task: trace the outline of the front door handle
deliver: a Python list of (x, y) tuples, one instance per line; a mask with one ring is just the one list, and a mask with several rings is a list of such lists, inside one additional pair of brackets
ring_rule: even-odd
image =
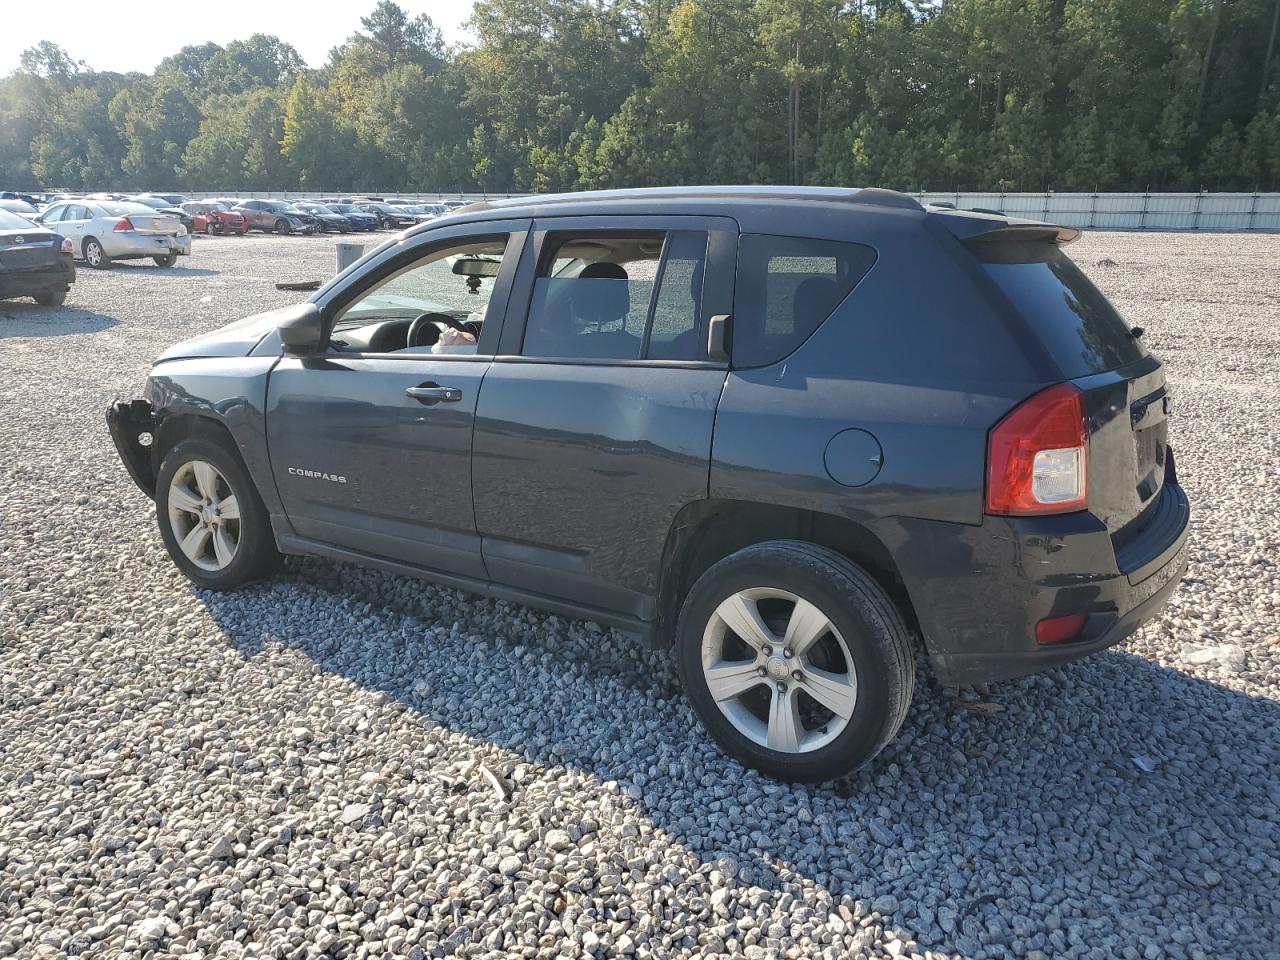
[(420, 386), (407, 388), (405, 392), (407, 396), (424, 403), (447, 402), (459, 402), (462, 398), (462, 388), (442, 386), (432, 383), (427, 383)]

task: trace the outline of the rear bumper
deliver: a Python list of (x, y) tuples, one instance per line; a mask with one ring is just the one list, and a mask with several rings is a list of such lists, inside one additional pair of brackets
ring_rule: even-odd
[(155, 235), (121, 232), (112, 234), (102, 240), (104, 250), (108, 257), (122, 259), (164, 256), (171, 254), (186, 256), (190, 254), (191, 246), (190, 234), (179, 236)]
[(9, 270), (0, 273), (0, 297), (23, 296), (50, 291), (64, 291), (69, 289), (76, 276), (74, 264), (70, 256), (64, 255), (61, 263), (33, 269)]
[[(1170, 456), (1158, 511), (1140, 535), (1117, 554), (1105, 525), (1088, 513), (1039, 518), (986, 518), (980, 528), (924, 521), (902, 521), (905, 540), (892, 544), (938, 680), (945, 685), (961, 686), (1013, 678), (1064, 664), (1119, 643), (1152, 618), (1177, 587), (1186, 571), (1190, 505), (1176, 478)], [(1035, 641), (1036, 625), (1041, 619), (1086, 613), (1085, 625), (1074, 641), (1042, 646)]]
[(154, 500), (155, 493), (155, 472), (150, 446), (141, 444), (140, 437), (144, 434), (151, 434), (157, 424), (153, 406), (143, 398), (113, 403), (106, 411), (107, 424), (118, 454), (131, 477), (141, 490)]

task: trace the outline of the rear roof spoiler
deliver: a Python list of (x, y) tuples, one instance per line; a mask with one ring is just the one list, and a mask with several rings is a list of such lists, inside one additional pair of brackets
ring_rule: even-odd
[(1082, 234), (1079, 229), (1034, 220), (1012, 217), (993, 211), (960, 210), (930, 205), (927, 215), (945, 225), (950, 232), (965, 243), (1006, 241), (1043, 242), (1066, 244), (1075, 240)]

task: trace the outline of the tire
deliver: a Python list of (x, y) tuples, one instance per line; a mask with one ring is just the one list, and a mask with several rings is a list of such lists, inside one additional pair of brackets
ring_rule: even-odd
[(42, 306), (49, 306), (54, 307), (64, 305), (67, 295), (67, 291), (47, 291), (34, 295), (34, 299), (36, 303)]
[[(871, 760), (899, 732), (914, 691), (915, 663), (910, 635), (897, 608), (882, 588), (861, 568), (833, 550), (798, 541), (774, 541), (747, 547), (716, 563), (697, 580), (682, 606), (676, 632), (676, 654), (687, 697), (705, 728), (727, 754), (768, 776), (791, 782), (820, 782), (843, 776)], [(799, 637), (794, 650), (785, 636), (797, 610)], [(811, 696), (813, 690), (849, 714), (843, 717)], [(755, 629), (756, 649), (741, 638), (761, 622), (768, 634)], [(730, 628), (720, 611), (747, 627), (740, 633)], [(748, 612), (747, 620), (734, 616), (739, 608)], [(716, 678), (718, 701), (709, 684)]]
[[(206, 435), (183, 439), (164, 455), (158, 472), (156, 488), (157, 519), (163, 543), (172, 559), (185, 576), (198, 586), (216, 591), (232, 590), (274, 571), (280, 562), (266, 510), (245, 467), (226, 442)], [(228, 497), (234, 497), (238, 520), (221, 516), (215, 505), (225, 504)], [(180, 503), (178, 487), (188, 490), (188, 506), (201, 499), (199, 514)], [(199, 525), (207, 531), (202, 539), (197, 534), (188, 552), (181, 544)], [(213, 469), (212, 479), (205, 466)]]
[(179, 256), (175, 253), (171, 253), (163, 256), (154, 256), (152, 259), (158, 267), (166, 268), (173, 267), (176, 263)]
[(92, 237), (85, 240), (83, 246), (84, 259), (93, 269), (110, 269), (112, 263), (99, 241)]
[(212, 221), (206, 221), (204, 232), (208, 235), (213, 235), (215, 232)]
[(287, 235), (293, 232), (293, 228), (287, 220), (281, 219), (276, 221), (275, 226), (276, 233), (282, 235)]

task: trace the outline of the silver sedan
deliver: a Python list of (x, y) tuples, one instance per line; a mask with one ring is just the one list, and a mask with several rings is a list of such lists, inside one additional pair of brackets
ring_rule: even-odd
[(179, 256), (190, 255), (191, 237), (179, 219), (139, 203), (102, 200), (69, 200), (52, 204), (39, 215), (38, 222), (73, 242), (74, 254), (96, 269), (108, 269), (114, 260), (151, 258), (160, 267), (172, 267)]

